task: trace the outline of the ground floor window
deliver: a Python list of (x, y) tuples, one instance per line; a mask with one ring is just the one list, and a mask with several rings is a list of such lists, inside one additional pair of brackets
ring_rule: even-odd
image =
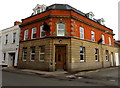
[(99, 59), (99, 51), (96, 47), (95, 49), (95, 60), (98, 61)]
[(45, 46), (40, 46), (39, 49), (39, 59), (40, 61), (44, 61), (45, 57)]
[(27, 47), (23, 48), (23, 61), (26, 61), (27, 57)]
[(31, 61), (34, 61), (35, 59), (35, 47), (31, 47), (31, 56), (30, 57)]
[(109, 53), (107, 49), (106, 51), (106, 61), (110, 60), (109, 59)]
[(85, 47), (80, 46), (80, 59), (81, 63), (83, 61), (85, 61)]

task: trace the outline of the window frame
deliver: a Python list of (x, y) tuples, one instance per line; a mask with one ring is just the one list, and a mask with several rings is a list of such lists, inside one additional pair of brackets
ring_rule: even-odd
[[(64, 23), (58, 23), (57, 24), (57, 36), (61, 36), (65, 36), (65, 25)], [(59, 25), (62, 24), (64, 27), (63, 29), (59, 28)], [(58, 31), (63, 31), (63, 33), (64, 34), (60, 35)]]
[(105, 51), (106, 55), (105, 53), (106, 61), (109, 61), (109, 51), (107, 50)]
[[(43, 45), (44, 46), (39, 46), (39, 61), (45, 61), (45, 46)], [(41, 55), (44, 55), (44, 60), (41, 60)], [(41, 52), (41, 48), (43, 47), (44, 48), (44, 52)]]
[(28, 30), (27, 28), (24, 32), (24, 40), (28, 40)]
[[(24, 47), (23, 49), (22, 60), (25, 61), (27, 60), (27, 51), (27, 47)], [(23, 58), (25, 58), (26, 56), (26, 59)], [(24, 54), (26, 53), (26, 55)], [(26, 49), (26, 52), (25, 51)]]
[(13, 33), (13, 39), (12, 43), (16, 43), (16, 33), (17, 32)]
[[(99, 49), (97, 48), (95, 48), (95, 61), (99, 61)], [(97, 60), (96, 58), (97, 55)], [(97, 52), (97, 53), (96, 54), (96, 52)]]
[(80, 39), (84, 39), (84, 28), (82, 27), (79, 28), (80, 32)]
[(91, 41), (95, 42), (95, 32), (93, 31), (91, 31)]
[(102, 44), (105, 44), (105, 37), (102, 33)]
[[(85, 47), (81, 46), (79, 47), (82, 48), (83, 52), (82, 54), (81, 51), (80, 49), (80, 62), (85, 62)], [(83, 60), (81, 60), (81, 55), (83, 55)]]
[[(41, 25), (40, 28), (40, 38), (47, 36), (46, 35), (46, 33), (43, 29), (43, 25)], [(43, 36), (42, 37), (42, 32), (45, 32), (45, 35)]]
[(5, 44), (8, 44), (8, 34), (6, 34), (5, 37)]
[[(32, 48), (31, 46), (30, 49), (30, 61), (35, 61), (36, 50), (34, 54), (32, 51), (33, 48), (35, 49), (34, 45)], [(34, 55), (34, 60), (32, 60), (32, 55)]]
[[(32, 31), (31, 39), (35, 39), (36, 37), (37, 29), (38, 28), (34, 27), (33, 26)], [(35, 38), (32, 37), (34, 37), (34, 33), (35, 34)], [(35, 33), (34, 32), (35, 29)]]

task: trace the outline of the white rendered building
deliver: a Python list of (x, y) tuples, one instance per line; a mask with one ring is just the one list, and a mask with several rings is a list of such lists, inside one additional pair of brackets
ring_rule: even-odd
[(19, 46), (19, 42), (20, 30), (19, 26), (20, 22), (17, 21), (13, 24), (15, 25), (9, 28), (7, 28), (1, 31), (2, 33), (1, 40), (1, 44), (2, 48), (1, 46), (0, 50), (1, 48), (0, 53), (0, 57), (2, 58), (0, 58), (2, 61), (2, 65), (7, 65), (9, 67), (13, 66), (17, 66), (18, 54)]

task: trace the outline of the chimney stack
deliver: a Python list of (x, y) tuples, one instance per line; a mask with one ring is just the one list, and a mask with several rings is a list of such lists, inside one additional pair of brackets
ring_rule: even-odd
[(14, 26), (17, 25), (21, 24), (21, 22), (17, 21), (15, 21), (14, 24)]

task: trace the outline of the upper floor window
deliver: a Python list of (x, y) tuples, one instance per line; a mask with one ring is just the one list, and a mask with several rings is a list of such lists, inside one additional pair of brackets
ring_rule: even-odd
[(106, 36), (102, 35), (102, 44), (105, 44), (105, 37)]
[(96, 47), (95, 49), (95, 60), (98, 61), (99, 57), (99, 51)]
[(80, 27), (80, 39), (84, 39), (84, 28), (82, 27)]
[(85, 61), (85, 47), (82, 47), (81, 45), (80, 50), (80, 61)]
[(111, 45), (111, 39), (112, 38), (108, 37), (109, 45)]
[(94, 41), (95, 41), (95, 32), (93, 31), (91, 31), (91, 40)]
[(6, 35), (5, 44), (9, 43), (8, 42), (8, 34)]
[(24, 33), (24, 40), (28, 40), (28, 30), (25, 30)]
[(32, 39), (36, 38), (36, 27), (35, 27), (33, 28), (32, 29)]
[(65, 24), (61, 23), (60, 23), (58, 24), (57, 25), (57, 36), (64, 36), (65, 34)]
[(43, 26), (44, 25), (40, 26), (40, 37), (44, 37), (46, 34), (47, 33), (43, 30)]
[(16, 37), (16, 33), (13, 33), (13, 43), (15, 43)]

